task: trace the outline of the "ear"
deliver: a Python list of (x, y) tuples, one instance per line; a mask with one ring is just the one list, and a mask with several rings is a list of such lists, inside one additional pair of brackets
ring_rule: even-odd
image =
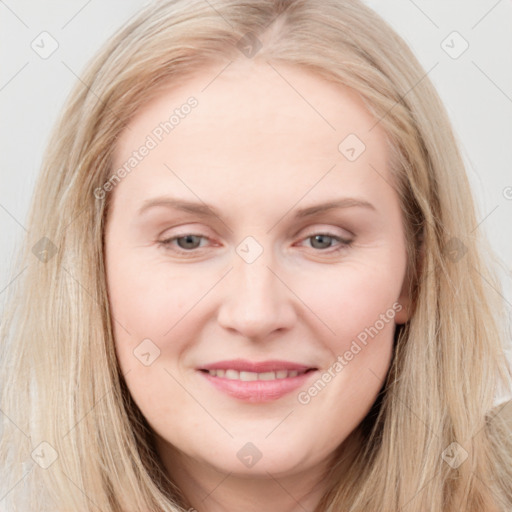
[[(414, 284), (413, 281), (413, 273), (411, 270), (411, 266), (408, 261), (407, 268), (399, 298), (397, 300), (401, 307), (399, 311), (397, 310), (395, 317), (395, 324), (403, 324), (407, 322), (412, 315), (412, 289)], [(418, 267), (416, 275), (420, 276), (423, 265), (424, 255), (424, 243), (423, 230), (419, 236), (420, 245), (418, 262), (417, 263)]]

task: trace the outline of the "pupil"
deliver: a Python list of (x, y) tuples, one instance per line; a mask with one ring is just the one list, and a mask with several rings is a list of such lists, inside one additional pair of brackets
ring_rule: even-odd
[[(178, 239), (178, 243), (180, 246), (184, 245), (186, 246), (181, 248), (186, 248), (190, 249), (191, 248), (196, 248), (189, 245), (192, 244), (192, 246), (196, 245), (198, 245), (194, 243), (194, 237), (195, 239), (199, 238), (195, 235), (188, 235), (181, 237)], [(186, 241), (184, 243), (180, 243), (181, 239), (182, 240)]]
[[(325, 243), (328, 245), (324, 245), (323, 249), (324, 248), (329, 246), (329, 239), (332, 238), (328, 235), (315, 235), (313, 238), (314, 242), (315, 241), (319, 240), (321, 245), (322, 243), (326, 244)], [(327, 239), (327, 242), (325, 242), (325, 239)]]

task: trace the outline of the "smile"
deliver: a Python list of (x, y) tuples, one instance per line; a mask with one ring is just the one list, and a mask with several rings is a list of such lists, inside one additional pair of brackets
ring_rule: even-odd
[(253, 362), (241, 360), (217, 362), (198, 370), (215, 389), (234, 398), (249, 402), (266, 402), (278, 399), (300, 387), (318, 369), (294, 363), (279, 361)]
[(251, 381), (255, 381), (259, 380), (266, 381), (279, 379), (292, 378), (307, 372), (308, 370), (301, 371), (295, 370), (282, 370), (258, 373), (246, 371), (239, 371), (232, 369), (225, 370), (221, 369), (216, 370), (207, 370), (211, 376), (232, 380)]

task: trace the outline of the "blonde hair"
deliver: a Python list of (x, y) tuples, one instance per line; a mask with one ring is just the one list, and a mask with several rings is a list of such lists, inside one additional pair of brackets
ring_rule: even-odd
[[(1, 462), (7, 466), (2, 496), (8, 510), (129, 512), (187, 510), (185, 499), (167, 477), (153, 445), (150, 428), (129, 394), (115, 356), (103, 261), (103, 231), (110, 195), (98, 200), (95, 193), (112, 175), (112, 154), (117, 139), (135, 113), (161, 90), (209, 65), (247, 58), (296, 65), (355, 90), (386, 133), (392, 155), (391, 168), (401, 204), (408, 247), (413, 313), (410, 321), (396, 329), (394, 357), (381, 394), (370, 413), (347, 440), (353, 448), (350, 472), (342, 472), (341, 459), (329, 475), (329, 489), (316, 511), (414, 512), (503, 511), (512, 509), (512, 441), (510, 433), (510, 403), (493, 409), (493, 400), (500, 386), (508, 387), (511, 371), (504, 355), (504, 306), (492, 266), (497, 263), (478, 229), (475, 210), (463, 163), (445, 110), (430, 81), (407, 45), (377, 14), (357, 0), (218, 0), (213, 7), (203, 0), (167, 0), (151, 3), (107, 42), (82, 75), (71, 94), (52, 135), (36, 187), (29, 218), (29, 231), (17, 264), (24, 270), (11, 285), (2, 328), (2, 389), (3, 435), (0, 447)], [(257, 55), (243, 54), (243, 42), (252, 43)], [(446, 462), (455, 454), (461, 465)]]

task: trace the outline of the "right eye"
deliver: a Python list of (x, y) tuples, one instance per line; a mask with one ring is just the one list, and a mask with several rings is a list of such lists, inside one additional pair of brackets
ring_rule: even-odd
[[(159, 245), (163, 246), (165, 249), (173, 251), (173, 250), (179, 253), (187, 253), (194, 252), (195, 249), (199, 248), (200, 239), (210, 240), (203, 235), (188, 233), (187, 234), (177, 235), (161, 241), (159, 241)], [(176, 242), (177, 246), (173, 245), (173, 242)]]

